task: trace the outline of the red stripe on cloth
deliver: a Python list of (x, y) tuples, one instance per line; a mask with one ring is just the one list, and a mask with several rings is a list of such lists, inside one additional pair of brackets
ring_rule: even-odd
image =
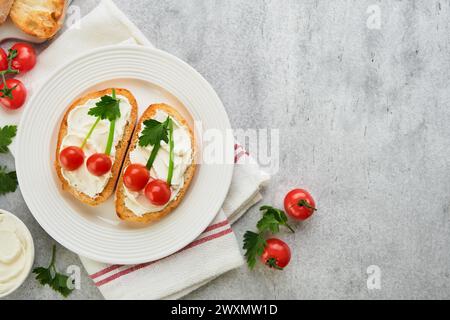
[[(91, 275), (88, 276), (92, 279), (93, 279), (97, 278), (105, 274), (115, 270), (123, 266), (124, 265), (112, 265), (95, 273)], [(220, 222), (209, 226), (202, 232), (202, 234), (216, 229), (226, 225), (230, 223), (228, 221), (227, 219), (225, 220)]]
[(205, 229), (203, 233), (205, 233), (216, 229), (226, 225), (230, 223), (228, 221), (227, 219), (223, 221), (209, 226)]
[(95, 273), (88, 276), (92, 279), (94, 279), (103, 275), (110, 272), (111, 271), (115, 270), (121, 267), (123, 265), (112, 265)]
[[(95, 283), (96, 286), (98, 287), (108, 283), (116, 279), (135, 271), (142, 269), (164, 259), (162, 259), (146, 263), (136, 265), (129, 268), (121, 271), (117, 273)], [(233, 232), (229, 227), (228, 229), (222, 231), (200, 239), (194, 241), (190, 244), (177, 252), (175, 254), (182, 251), (189, 249), (196, 246), (221, 237)]]

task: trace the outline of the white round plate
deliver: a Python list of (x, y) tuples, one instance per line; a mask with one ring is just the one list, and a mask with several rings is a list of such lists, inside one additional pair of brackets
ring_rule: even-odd
[[(220, 210), (230, 185), (233, 171), (233, 139), (227, 114), (217, 94), (202, 76), (183, 61), (163, 51), (139, 46), (127, 45), (100, 48), (83, 55), (70, 62), (51, 75), (27, 106), (19, 127), (16, 148), (16, 168), (22, 194), (31, 212), (43, 228), (57, 241), (70, 250), (82, 256), (102, 262), (120, 264), (133, 264), (153, 261), (167, 256), (183, 248), (201, 234)], [(60, 122), (66, 109), (74, 99), (90, 91), (113, 87), (127, 88), (136, 96), (141, 114), (151, 103), (166, 102), (178, 109), (192, 124), (201, 123), (202, 132), (212, 129), (222, 134), (223, 141), (219, 150), (223, 155), (223, 159), (213, 164), (199, 163), (192, 183), (179, 207), (161, 221), (149, 226), (134, 226), (121, 221), (117, 218), (112, 197), (103, 205), (96, 207), (87, 206), (62, 191), (53, 166), (55, 156), (56, 140)], [(196, 138), (201, 160), (202, 143), (200, 126), (195, 126)]]

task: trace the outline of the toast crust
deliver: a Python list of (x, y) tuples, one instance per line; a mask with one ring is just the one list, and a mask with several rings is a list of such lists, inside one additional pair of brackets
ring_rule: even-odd
[(62, 168), (60, 164), (59, 155), (61, 145), (63, 140), (67, 133), (68, 126), (67, 121), (70, 111), (76, 107), (84, 104), (91, 99), (96, 99), (106, 95), (112, 95), (112, 88), (103, 90), (90, 93), (74, 101), (65, 113), (61, 123), (57, 142), (55, 162), (54, 164), (58, 177), (61, 182), (63, 190), (68, 192), (83, 203), (92, 206), (97, 206), (105, 201), (114, 193), (114, 189), (119, 176), (122, 165), (137, 119), (138, 110), (136, 100), (129, 90), (116, 88), (116, 95), (121, 95), (127, 97), (131, 106), (130, 118), (124, 129), (125, 131), (121, 140), (117, 143), (114, 161), (111, 169), (112, 175), (102, 192), (97, 197), (93, 198), (71, 187), (62, 174)]
[[(194, 161), (196, 152), (196, 148), (193, 131), (189, 126), (184, 118), (174, 109), (170, 106), (165, 104), (153, 104), (148, 107), (139, 120), (132, 138), (118, 183), (116, 191), (116, 201), (115, 199), (116, 212), (119, 218), (125, 221), (144, 224), (149, 224), (157, 221), (164, 217), (174, 210), (179, 205), (188, 189), (194, 175), (196, 169), (196, 165)], [(129, 209), (125, 206), (125, 199), (123, 179), (124, 172), (130, 163), (130, 153), (134, 150), (140, 134), (142, 125), (144, 121), (151, 118), (156, 114), (157, 110), (162, 110), (170, 116), (178, 121), (182, 125), (188, 128), (191, 140), (192, 152), (192, 163), (186, 170), (184, 174), (184, 185), (179, 191), (176, 198), (170, 201), (166, 207), (160, 211), (147, 213), (141, 216), (136, 215)]]
[(54, 36), (58, 32), (62, 25), (64, 20), (66, 9), (66, 0), (47, 0), (42, 5), (42, 1), (34, 0), (15, 0), (11, 8), (10, 15), (11, 19), (16, 26), (26, 33), (41, 39), (48, 39)]

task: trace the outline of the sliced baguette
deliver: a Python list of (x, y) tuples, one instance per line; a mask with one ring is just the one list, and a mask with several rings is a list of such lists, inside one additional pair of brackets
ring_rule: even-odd
[(14, 24), (24, 32), (41, 39), (48, 39), (54, 36), (62, 26), (64, 19), (67, 5), (65, 0), (15, 0), (10, 11), (10, 17)]
[(68, 131), (68, 125), (67, 121), (70, 111), (76, 107), (85, 103), (89, 100), (99, 98), (105, 95), (112, 95), (112, 88), (90, 93), (73, 102), (66, 112), (61, 123), (58, 137), (58, 141), (56, 151), (56, 155), (55, 166), (57, 174), (62, 184), (62, 189), (70, 193), (76, 198), (82, 202), (89, 205), (94, 206), (101, 204), (113, 194), (115, 186), (119, 176), (121, 167), (136, 123), (138, 110), (136, 100), (132, 94), (127, 89), (115, 89), (117, 95), (125, 96), (129, 100), (131, 107), (130, 119), (124, 129), (125, 131), (121, 141), (117, 142), (115, 157), (111, 171), (112, 171), (112, 175), (104, 189), (97, 197), (93, 198), (73, 188), (62, 175), (62, 169), (59, 158), (60, 149), (62, 142)]
[(131, 210), (126, 207), (125, 200), (123, 178), (124, 171), (130, 164), (130, 153), (134, 150), (139, 138), (143, 122), (146, 120), (150, 119), (156, 114), (157, 110), (162, 110), (181, 124), (188, 128), (191, 140), (192, 150), (192, 157), (194, 159), (196, 150), (193, 132), (187, 123), (187, 121), (175, 110), (171, 106), (164, 104), (154, 104), (149, 106), (140, 119), (137, 125), (129, 147), (116, 190), (116, 201), (115, 199), (116, 212), (119, 218), (129, 222), (144, 223), (146, 224), (155, 222), (172, 212), (179, 204), (183, 198), (193, 178), (196, 168), (195, 161), (193, 160), (191, 165), (186, 170), (184, 174), (184, 185), (179, 191), (176, 198), (170, 201), (166, 207), (160, 211), (147, 213), (141, 216), (135, 215)]
[(0, 0), (0, 25), (4, 23), (8, 16), (14, 0)]

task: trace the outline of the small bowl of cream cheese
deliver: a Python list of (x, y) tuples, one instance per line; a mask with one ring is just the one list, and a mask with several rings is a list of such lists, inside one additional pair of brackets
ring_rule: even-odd
[(34, 260), (34, 246), (32, 237), (28, 229), (22, 221), (14, 215), (6, 211), (0, 209), (0, 298), (7, 296), (21, 286), (29, 274), (32, 268)]

